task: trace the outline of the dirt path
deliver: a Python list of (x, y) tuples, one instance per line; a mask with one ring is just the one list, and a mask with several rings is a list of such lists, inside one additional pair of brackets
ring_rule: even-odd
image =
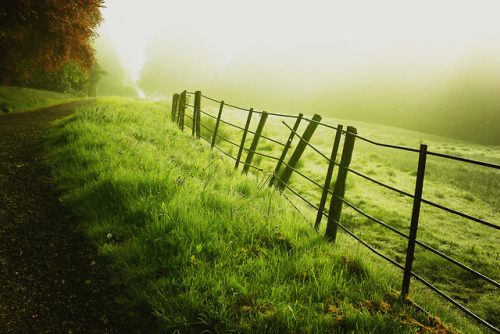
[[(70, 115), (76, 107), (88, 102), (79, 101), (29, 112), (0, 115), (0, 332), (25, 333), (146, 333), (152, 332), (151, 317), (138, 311), (123, 310), (115, 302), (116, 297), (123, 293), (122, 288), (116, 286), (110, 287), (105, 265), (96, 256), (96, 249), (90, 246), (83, 234), (79, 231), (77, 221), (58, 199), (58, 194), (53, 190), (49, 181), (49, 172), (43, 165), (41, 140), (49, 122)], [(138, 324), (136, 319), (142, 319), (144, 323)]]

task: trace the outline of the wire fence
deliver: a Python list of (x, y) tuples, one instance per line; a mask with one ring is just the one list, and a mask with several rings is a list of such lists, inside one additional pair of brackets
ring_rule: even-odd
[[(235, 169), (241, 164), (245, 174), (250, 168), (260, 171), (265, 170), (253, 162), (253, 157), (257, 155), (276, 164), (274, 169), (270, 171), (269, 186), (274, 186), (283, 191), (288, 190), (316, 213), (315, 227), (318, 231), (323, 217), (327, 220), (325, 237), (332, 242), (336, 241), (338, 227), (377, 255), (403, 271), (402, 296), (406, 297), (409, 293), (411, 277), (419, 281), (493, 332), (500, 333), (500, 330), (471, 311), (412, 270), (416, 245), (455, 265), (496, 288), (500, 288), (500, 283), (417, 239), (417, 234), (422, 203), (499, 231), (498, 225), (423, 198), (422, 194), (427, 157), (431, 156), (463, 162), (499, 171), (500, 165), (429, 151), (427, 145), (421, 144), (419, 148), (414, 148), (377, 142), (359, 135), (356, 128), (348, 127), (345, 131), (340, 123), (337, 127), (321, 122), (321, 116), (317, 115), (309, 119), (300, 114), (296, 116), (242, 108), (202, 95), (200, 91), (194, 92), (185, 92), (173, 95), (171, 117), (183, 131), (185, 126), (184, 117), (192, 121), (187, 125), (195, 136), (202, 139), (231, 159), (235, 161)], [(418, 154), (418, 165), (415, 182), (415, 191), (411, 193), (377, 180), (349, 167), (356, 138), (371, 145)], [(412, 201), (412, 213), (408, 234), (365, 212), (360, 208), (345, 199), (346, 179), (348, 173), (408, 198)], [(404, 265), (381, 252), (340, 223), (343, 204), (356, 213), (404, 239), (407, 243)], [(317, 181), (298, 170), (297, 166), (306, 147), (310, 149), (329, 165), (324, 182)], [(295, 123), (293, 127), (282, 121), (289, 134), (288, 140), (284, 143), (277, 139), (262, 134), (268, 116), (286, 119), (294, 119)], [(318, 125), (334, 131), (335, 139), (330, 158), (310, 141)], [(298, 191), (290, 186), (289, 181), (293, 173), (312, 185), (322, 193), (319, 205), (314, 204)], [(244, 127), (221, 118), (225, 107), (248, 114)], [(261, 138), (284, 149), (281, 156), (277, 157), (256, 150)], [(221, 122), (242, 134), (240, 144), (221, 135), (219, 130)], [(217, 117), (201, 109), (202, 98), (220, 105)], [(232, 147), (238, 149), (238, 154), (234, 157), (231, 150), (225, 150), (219, 145), (215, 145), (218, 139), (228, 143)], [(254, 131), (250, 130), (253, 114), (261, 115), (257, 127)], [(212, 127), (202, 124), (201, 114), (216, 122)], [(187, 95), (195, 95), (194, 104), (186, 104)], [(337, 157), (342, 136), (343, 146), (339, 163)], [(246, 147), (248, 133), (253, 135), (250, 147)], [(306, 128), (301, 135), (298, 130), (302, 121)], [(334, 168), (338, 169), (336, 181), (332, 182)], [(293, 153), (288, 153), (296, 137), (298, 142), (293, 148)], [(328, 196), (330, 197), (329, 210), (325, 209)], [(247, 153), (245, 161), (242, 160), (243, 152)], [(186, 108), (190, 108), (191, 116), (186, 113)]]

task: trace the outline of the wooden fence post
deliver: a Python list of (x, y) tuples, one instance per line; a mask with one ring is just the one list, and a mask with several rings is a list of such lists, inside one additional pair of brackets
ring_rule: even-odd
[(218, 130), (224, 105), (224, 101), (221, 101), (218, 115), (215, 126), (214, 130), (211, 144), (211, 148), (213, 148), (215, 145)]
[(276, 179), (276, 175), (278, 174), (284, 160), (293, 140), (293, 139), (303, 117), (303, 113), (299, 113), (298, 117), (297, 118), (292, 131), (291, 132), (287, 141), (280, 157), (274, 171), (269, 183), (269, 187), (273, 185)]
[(315, 114), (305, 130), (301, 139), (300, 140), (283, 172), (279, 177), (278, 183), (277, 185), (278, 189), (283, 190), (285, 186), (288, 182), (292, 174), (295, 167), (303, 153), (310, 139), (314, 133), (318, 125), (322, 118), (319, 114)]
[(184, 129), (184, 117), (186, 105), (186, 98), (187, 92), (185, 91), (183, 91), (180, 96), (179, 106), (178, 119), (178, 123), (179, 127), (181, 130), (182, 132)]
[(182, 94), (183, 93), (179, 94), (179, 98), (177, 104), (175, 120), (175, 122), (178, 126), (180, 123), (180, 117), (181, 103), (183, 98)]
[(196, 133), (196, 122), (197, 114), (196, 95), (196, 91), (195, 93), (195, 101), (193, 107), (192, 124), (191, 131), (191, 135), (194, 137)]
[(328, 222), (325, 234), (326, 238), (330, 241), (334, 243), (336, 238), (338, 229), (337, 223), (339, 223), (342, 209), (344, 194), (345, 196), (345, 184), (349, 166), (351, 161), (355, 140), (355, 136), (357, 133), (357, 129), (348, 125), (340, 164), (334, 189), (333, 194), (331, 198), (328, 218)]
[(201, 91), (196, 91), (195, 94), (195, 99), (194, 104), (196, 112), (196, 137), (199, 139), (201, 136), (201, 95), (202, 95)]
[(184, 91), (184, 102), (182, 106), (181, 124), (180, 124), (182, 132), (183, 130), (184, 132), (185, 124), (185, 115), (186, 109), (189, 103), (189, 97), (190, 97), (187, 93), (187, 91)]
[(413, 204), (412, 215), (406, 258), (402, 289), (402, 297), (404, 298), (408, 295), (413, 262), (419, 218), (425, 171), (427, 152), (427, 145), (421, 144), (420, 149), (416, 182), (414, 198)]
[(192, 132), (192, 136), (197, 136), (195, 137), (200, 138), (200, 131), (201, 111), (200, 113), (201, 107), (201, 91), (196, 91), (195, 94), (194, 104), (193, 111), (193, 121)]
[(246, 174), (248, 171), (252, 162), (256, 149), (264, 127), (267, 119), (268, 117), (268, 113), (264, 111), (263, 111), (261, 115), (261, 118), (258, 125), (249, 150), (244, 164), (243, 170), (242, 172)]
[(172, 121), (175, 121), (178, 108), (179, 96), (179, 94), (175, 93), (173, 96), (172, 100), (172, 104), (171, 117)]
[(319, 206), (315, 225), (315, 229), (318, 229), (323, 216), (323, 212), (326, 202), (331, 182), (333, 172), (338, 151), (339, 146), (342, 133), (343, 125), (338, 124), (335, 138), (331, 154), (329, 165), (326, 176), (322, 195)]
[(246, 138), (250, 124), (253, 112), (253, 108), (252, 107), (249, 111), (249, 112), (244, 130), (241, 142), (236, 160), (235, 167), (235, 169), (237, 169), (239, 164), (246, 139)]

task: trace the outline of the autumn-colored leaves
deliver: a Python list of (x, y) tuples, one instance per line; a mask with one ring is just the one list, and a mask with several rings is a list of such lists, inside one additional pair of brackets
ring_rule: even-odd
[(70, 62), (75, 63), (87, 71), (91, 70), (94, 63), (94, 52), (90, 43), (97, 35), (96, 29), (103, 20), (100, 9), (103, 5), (103, 0), (74, 0), (70, 1), (54, 0), (13, 0), (3, 1), (0, 5), (0, 62), (0, 84), (8, 85), (29, 75), (32, 70), (41, 68), (47, 72), (51, 72)]

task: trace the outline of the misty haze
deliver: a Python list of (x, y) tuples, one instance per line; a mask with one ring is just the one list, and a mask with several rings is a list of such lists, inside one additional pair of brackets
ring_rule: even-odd
[[(114, 2), (109, 2), (103, 13), (111, 15), (100, 32), (121, 54), (122, 63), (136, 80), (136, 87), (147, 96), (170, 96), (181, 89), (200, 90), (207, 94), (242, 106), (288, 113), (320, 113), (326, 116), (385, 124), (492, 145), (500, 145), (499, 127), (500, 101), (497, 97), (500, 86), (500, 30), (489, 7), (493, 3), (467, 4), (447, 1), (437, 4), (425, 1), (415, 5), (404, 5), (392, 0), (374, 4), (364, 2), (348, 4), (321, 1), (289, 4), (283, 1), (243, 3), (217, 1), (211, 4), (200, 3), (193, 7), (179, 4), (161, 7), (154, 2), (144, 8), (158, 8), (153, 14), (126, 2), (120, 2), (120, 11), (112, 12)], [(135, 23), (130, 25), (122, 14), (127, 10), (134, 11)], [(107, 52), (97, 47), (98, 56)]]
[(84, 0), (79, 1), (19, 0), (0, 3), (0, 332), (184, 333), (500, 333), (500, 32), (498, 0), (423, 0), (416, 2), (392, 0), (369, 1), (203, 0), (182, 1)]

